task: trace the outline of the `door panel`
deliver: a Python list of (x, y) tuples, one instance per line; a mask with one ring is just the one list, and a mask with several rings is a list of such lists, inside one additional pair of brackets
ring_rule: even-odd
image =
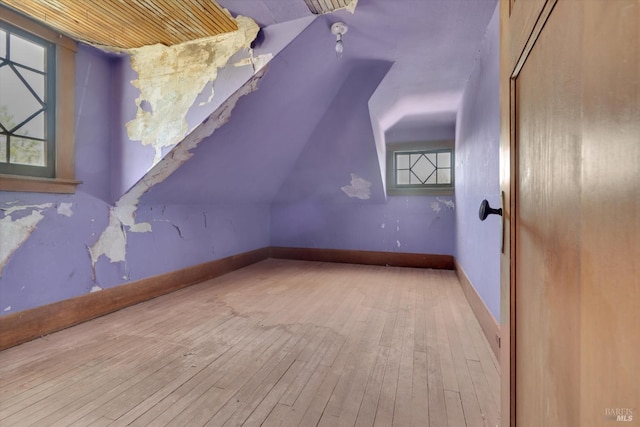
[[(609, 425), (640, 426), (640, 51), (640, 0), (616, 1), (612, 2), (591, 1), (585, 2), (582, 74), (583, 78), (582, 196), (581, 237), (581, 426), (605, 426)], [(617, 415), (605, 414), (620, 409), (619, 413), (633, 412), (632, 422), (615, 422)]]
[[(560, 0), (544, 4), (549, 19), (539, 19), (530, 29), (532, 36), (527, 39), (528, 48), (510, 46), (522, 37), (510, 38), (509, 29), (514, 22), (503, 23), (502, 39), (511, 54), (507, 65), (514, 71), (509, 89), (510, 108), (502, 114), (508, 131), (503, 133), (503, 166), (510, 174), (501, 187), (513, 193), (505, 216), (511, 219), (511, 240), (503, 258), (502, 279), (511, 282), (502, 304), (509, 308), (511, 346), (505, 351), (511, 364), (511, 412), (503, 424), (523, 426), (603, 426), (622, 420), (629, 426), (640, 426), (640, 32), (640, 2), (636, 0)], [(523, 57), (512, 53), (525, 51)]]
[(581, 42), (579, 33), (566, 26), (563, 17), (576, 12), (565, 2), (558, 2), (516, 79), (517, 166), (516, 213), (516, 286), (515, 290), (516, 318), (516, 370), (517, 422), (519, 426), (578, 426), (579, 390), (580, 282), (580, 229), (581, 123), (580, 110), (574, 107), (581, 104), (581, 83), (579, 73), (573, 72), (580, 58)]

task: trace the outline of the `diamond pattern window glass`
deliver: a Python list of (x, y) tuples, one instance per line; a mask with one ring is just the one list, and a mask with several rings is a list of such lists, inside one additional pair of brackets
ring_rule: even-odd
[(452, 158), (452, 149), (440, 149), (438, 150), (406, 151), (398, 151), (394, 152), (394, 166), (395, 186), (398, 188), (428, 188), (451, 187), (453, 183)]
[(54, 44), (4, 22), (0, 21), (0, 151), (0, 173), (41, 177), (55, 177), (55, 137), (55, 48)]

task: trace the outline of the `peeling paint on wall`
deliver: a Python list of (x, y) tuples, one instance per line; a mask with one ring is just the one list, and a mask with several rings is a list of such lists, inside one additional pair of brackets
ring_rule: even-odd
[[(5, 213), (5, 217), (11, 215), (16, 212), (29, 209), (37, 210), (40, 211), (51, 207), (54, 205), (51, 203), (45, 203), (47, 204), (31, 205), (27, 205), (15, 206), (8, 208), (0, 208)], [(9, 204), (14, 204), (18, 202), (14, 202), (12, 203), (6, 203)]]
[(126, 233), (123, 225), (119, 220), (111, 207), (109, 218), (109, 225), (103, 232), (98, 240), (90, 249), (91, 260), (94, 267), (101, 255), (104, 255), (111, 260), (109, 262), (118, 262), (125, 261), (126, 243)]
[(62, 202), (64, 203), (60, 203), (57, 209), (57, 213), (65, 216), (70, 217), (74, 214), (72, 208), (73, 204), (71, 203), (66, 203)]
[[(131, 83), (142, 92), (136, 101), (138, 107), (136, 118), (126, 124), (129, 139), (141, 141), (143, 145), (151, 145), (155, 150), (153, 164), (147, 173), (114, 204), (109, 213), (109, 224), (89, 250), (93, 268), (103, 254), (112, 262), (126, 262), (127, 232), (142, 233), (153, 231), (150, 223), (136, 223), (135, 216), (140, 197), (155, 185), (163, 181), (191, 157), (191, 150), (230, 119), (231, 111), (239, 98), (257, 89), (257, 84), (266, 71), (265, 66), (273, 56), (266, 54), (254, 58), (250, 45), (259, 31), (258, 25), (250, 18), (237, 16), (238, 31), (172, 46), (155, 45), (131, 50), (131, 66), (138, 74), (138, 79)], [(185, 137), (188, 130), (185, 116), (197, 97), (209, 83), (213, 83), (217, 76), (218, 69), (224, 66), (233, 55), (243, 49), (248, 49), (248, 62), (236, 66), (251, 64), (254, 68), (254, 76), (223, 103), (200, 125)], [(173, 148), (164, 158), (163, 149)], [(213, 87), (207, 103), (214, 98)]]
[(455, 205), (453, 201), (454, 200), (443, 200), (439, 198), (435, 199), (440, 203), (444, 205), (446, 208), (450, 209), (454, 209)]
[(269, 53), (256, 56), (253, 56), (251, 49), (249, 57), (240, 60), (233, 64), (235, 67), (239, 67), (251, 65), (256, 73), (258, 71), (262, 68), (273, 58), (273, 54)]
[[(259, 30), (259, 26), (250, 18), (237, 16), (238, 31), (171, 46), (155, 45), (130, 50), (132, 67), (140, 77), (131, 83), (142, 92), (136, 101), (138, 107), (136, 118), (126, 124), (129, 139), (141, 141), (143, 145), (151, 145), (155, 150), (154, 165), (161, 161), (163, 149), (171, 147), (180, 142), (188, 131), (185, 116), (197, 97), (209, 82), (213, 82), (217, 76), (218, 68), (222, 68), (234, 54), (242, 49), (249, 49)], [(145, 100), (150, 108), (141, 108)], [(262, 64), (267, 59), (263, 58), (256, 61)]]
[(351, 173), (351, 181), (350, 185), (344, 186), (340, 189), (348, 196), (352, 198), (369, 199), (371, 194), (371, 183), (365, 180), (354, 173)]
[(152, 231), (151, 224), (146, 222), (136, 224), (135, 215), (140, 198), (151, 188), (155, 185), (162, 182), (174, 172), (192, 156), (192, 152), (202, 140), (213, 134), (216, 129), (227, 123), (231, 116), (231, 112), (240, 98), (258, 89), (258, 83), (267, 71), (266, 66), (251, 77), (244, 85), (233, 94), (213, 113), (177, 145), (163, 158), (140, 180), (116, 202), (115, 206), (110, 209), (109, 224), (89, 251), (94, 269), (100, 257), (104, 255), (112, 262), (122, 262), (126, 261), (127, 232), (143, 233)]
[[(3, 236), (0, 240), (0, 278), (5, 265), (11, 256), (27, 239), (35, 230), (38, 224), (44, 217), (40, 211), (52, 207), (54, 204), (48, 203), (49, 204), (36, 205), (14, 206), (10, 208), (2, 208), (5, 213), (4, 218), (0, 219), (0, 236)], [(27, 216), (14, 220), (11, 216), (12, 213), (28, 209), (32, 209), (31, 213)]]
[(441, 205), (443, 205), (448, 209), (453, 210), (455, 206), (454, 202), (451, 200), (444, 200), (436, 197), (436, 201), (432, 201), (430, 204), (431, 209), (436, 213), (439, 213), (442, 209)]
[(93, 285), (91, 289), (90, 288), (90, 293), (97, 292), (103, 290), (103, 288), (97, 285)]
[(126, 232), (132, 232), (137, 233), (152, 232), (151, 223), (135, 223), (135, 211), (137, 208), (137, 200), (135, 204), (121, 204), (119, 200), (115, 206), (110, 208), (109, 217), (109, 224), (96, 243), (90, 249), (90, 251), (93, 267), (101, 256), (105, 255), (112, 263), (125, 261), (126, 257)]
[(345, 11), (346, 10), (353, 14), (354, 12), (355, 14), (355, 10), (358, 3), (358, 0), (351, 0), (347, 6), (345, 7)]

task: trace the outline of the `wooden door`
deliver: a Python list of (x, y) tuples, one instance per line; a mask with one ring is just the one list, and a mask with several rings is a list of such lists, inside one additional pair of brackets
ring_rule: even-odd
[(503, 425), (532, 426), (592, 426), (623, 425), (640, 427), (640, 0), (506, 0), (501, 4), (502, 32), (502, 137), (501, 150), (502, 186), (506, 196), (506, 244), (502, 264), (503, 332), (502, 372), (503, 380)]

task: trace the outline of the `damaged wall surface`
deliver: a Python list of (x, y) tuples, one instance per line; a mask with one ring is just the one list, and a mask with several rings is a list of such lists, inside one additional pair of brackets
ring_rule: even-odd
[[(334, 50), (321, 51), (319, 47), (327, 30), (325, 18), (318, 18), (287, 46), (283, 54), (275, 56), (268, 66), (268, 70), (260, 82), (260, 88), (249, 96), (239, 100), (228, 123), (198, 145), (188, 163), (143, 196), (141, 200), (145, 203), (195, 204), (207, 201), (271, 203), (274, 199), (341, 87), (337, 82), (345, 79), (345, 68), (350, 69), (352, 62), (337, 63)], [(339, 177), (334, 188), (342, 194), (339, 188), (349, 182), (347, 177)], [(309, 57), (292, 67), (288, 57)], [(301, 112), (305, 112), (305, 120), (290, 120)], [(309, 56), (308, 51), (316, 47), (321, 54)], [(320, 87), (322, 96), (313, 96)], [(193, 185), (201, 182), (207, 185)]]
[[(271, 209), (271, 245), (275, 246), (380, 251), (454, 255), (454, 241), (455, 211), (453, 206), (442, 203), (431, 197), (389, 197), (388, 203), (364, 203), (354, 199), (347, 204), (325, 203), (312, 199), (290, 204), (274, 204)], [(431, 206), (434, 202), (438, 204), (438, 210)], [(450, 200), (440, 197), (443, 202)]]
[[(271, 244), (281, 246), (442, 254), (453, 255), (454, 220), (455, 216), (453, 202), (444, 196), (451, 204), (442, 203), (434, 197), (385, 197), (382, 180), (378, 171), (377, 157), (366, 103), (361, 99), (368, 99), (392, 65), (384, 61), (353, 61), (342, 84), (281, 187), (272, 205), (271, 214)], [(437, 204), (437, 209), (433, 209), (432, 203)]]
[[(203, 262), (263, 247), (269, 244), (269, 205), (223, 205), (215, 203), (192, 206), (145, 206), (138, 209), (135, 203), (112, 204), (110, 168), (113, 137), (119, 135), (118, 123), (123, 124), (120, 108), (123, 99), (114, 99), (114, 94), (122, 94), (121, 81), (117, 77), (125, 59), (105, 54), (91, 47), (80, 45), (76, 58), (76, 175), (82, 182), (75, 195), (0, 192), (0, 314), (6, 314), (54, 302)], [(228, 105), (218, 122), (211, 120), (209, 134), (228, 119), (232, 105)], [(175, 159), (186, 161), (188, 147)], [(194, 145), (206, 135), (191, 140)], [(168, 171), (166, 166), (157, 176)]]
[[(165, 48), (154, 46), (136, 51), (130, 59), (126, 56), (117, 62), (114, 72), (115, 89), (121, 92), (113, 106), (115, 119), (118, 124), (114, 140), (111, 185), (112, 201), (117, 201), (142, 179), (164, 157), (216, 111), (232, 96), (258, 74), (264, 72), (263, 68), (276, 55), (286, 48), (313, 20), (309, 18), (275, 25), (262, 29), (262, 34), (267, 38), (253, 48), (248, 47), (257, 30), (254, 22), (244, 17), (238, 17), (240, 28), (238, 32), (221, 37)], [(162, 63), (168, 74), (163, 74), (154, 68), (154, 60)], [(215, 46), (221, 41), (222, 47)]]
[[(358, 6), (364, 13), (352, 15), (345, 11), (282, 23), (267, 9), (262, 18), (279, 22), (262, 30), (251, 51), (248, 47), (250, 35), (228, 42), (240, 50), (222, 47), (224, 60), (199, 61), (210, 54), (198, 43), (170, 51), (161, 49), (136, 58), (107, 54), (80, 44), (76, 64), (76, 177), (83, 181), (75, 195), (0, 193), (0, 264), (0, 315), (19, 311), (270, 245), (441, 254), (454, 254), (456, 220), (464, 227), (468, 208), (478, 209), (473, 197), (386, 197), (379, 160), (380, 148), (374, 143), (387, 129), (372, 130), (372, 102), (383, 83), (391, 91), (390, 76), (400, 82), (395, 43), (381, 43), (374, 36), (380, 29), (371, 8), (397, 11), (394, 7), (376, 0)], [(467, 89), (456, 135), (471, 142), (477, 122), (473, 112), (479, 106), (472, 89)], [(335, 60), (335, 39), (328, 31), (336, 16), (353, 24), (342, 61)], [(310, 16), (303, 1), (295, 2), (306, 10), (286, 10), (275, 0), (267, 3), (281, 16)], [(447, 103), (462, 96), (445, 81), (439, 91)], [(452, 51), (451, 55), (465, 54), (477, 51), (475, 41)], [(421, 43), (411, 45), (402, 55), (414, 55), (417, 49), (429, 49)], [(395, 16), (390, 25), (404, 30), (404, 16)], [(375, 45), (376, 58), (358, 56)], [(458, 242), (458, 257), (470, 255)], [(466, 16), (485, 7), (475, 3)], [(355, 31), (357, 27), (375, 29), (375, 33)], [(474, 81), (468, 87), (483, 87), (484, 83)], [(247, 23), (246, 32), (253, 34), (255, 27)], [(228, 2), (241, 9), (247, 3)], [(162, 69), (172, 76), (154, 74)], [(449, 2), (434, 2), (438, 8)]]
[[(216, 80), (218, 69), (224, 67), (228, 60), (241, 49), (249, 49), (259, 30), (257, 24), (250, 18), (240, 16), (236, 18), (239, 30), (212, 37), (170, 46), (166, 46), (159, 44), (130, 50), (132, 69), (138, 74), (138, 78), (132, 82), (134, 87), (140, 90), (140, 95), (136, 100), (137, 110), (135, 119), (126, 124), (129, 139), (154, 147), (153, 166), (163, 157), (163, 151), (172, 147), (182, 140), (188, 130), (185, 116), (197, 97), (203, 90), (207, 84)], [(208, 102), (214, 97), (211, 92)]]
[[(126, 250), (132, 235), (139, 233), (149, 233), (153, 231), (152, 222), (137, 221), (136, 216), (141, 197), (154, 186), (160, 184), (192, 157), (193, 152), (202, 141), (227, 122), (239, 99), (255, 90), (266, 71), (266, 65), (274, 55), (267, 50), (277, 53), (288, 45), (288, 37), (294, 37), (309, 24), (308, 20), (271, 29), (270, 34), (284, 33), (285, 37), (277, 37), (262, 46), (262, 52), (255, 57), (252, 49), (248, 49), (250, 42), (257, 32), (257, 25), (248, 18), (238, 17), (239, 32), (168, 48), (156, 46), (134, 51), (131, 63), (140, 76), (131, 83), (143, 90), (136, 100), (137, 110), (136, 119), (126, 123), (130, 137), (132, 127), (145, 133), (149, 139), (142, 138), (142, 145), (154, 145), (156, 150), (152, 167), (110, 207), (108, 226), (90, 248), (91, 259), (94, 273), (102, 271), (97, 265), (103, 256), (112, 263), (126, 261)], [(171, 117), (179, 117), (181, 131), (173, 136), (161, 127), (171, 123)], [(220, 70), (225, 79), (215, 85), (216, 95), (213, 84), (220, 68), (224, 63), (228, 65)], [(210, 86), (210, 93), (206, 100), (200, 101), (205, 88)], [(166, 69), (153, 68), (154, 63), (166, 64)], [(190, 133), (184, 138), (188, 123), (192, 123)], [(132, 142), (125, 138), (125, 143), (130, 147)], [(145, 67), (140, 68), (141, 56)], [(176, 96), (183, 101), (176, 104)], [(164, 150), (171, 148), (165, 155)]]
[[(218, 75), (218, 69), (222, 68), (239, 52), (244, 51), (251, 71), (242, 81), (234, 82), (233, 92), (257, 71), (250, 45), (260, 29), (255, 22), (249, 18), (238, 16), (238, 30), (217, 36), (171, 46), (155, 45), (129, 50), (123, 57), (117, 71), (116, 77), (120, 91), (120, 101), (113, 107), (122, 123), (116, 128), (127, 130), (118, 133), (115, 160), (121, 165), (114, 183), (113, 200), (117, 199), (128, 191), (150, 169), (161, 160), (168, 151), (177, 144), (207, 116), (219, 107), (221, 97), (215, 97), (217, 103), (212, 103), (214, 96), (213, 85)], [(198, 122), (189, 123), (186, 116), (197, 100), (203, 111)], [(200, 95), (208, 88), (204, 100)], [(259, 65), (264, 65), (265, 59)]]
[[(276, 25), (263, 30), (269, 37), (253, 50), (248, 47), (259, 28), (250, 19), (239, 17), (239, 33), (174, 48), (142, 50), (134, 52), (133, 67), (129, 55), (111, 54), (80, 44), (76, 60), (76, 177), (83, 182), (74, 195), (0, 192), (0, 314), (7, 314), (217, 259), (269, 245), (270, 207), (265, 201), (239, 200), (232, 202), (216, 200), (177, 204), (166, 202), (141, 204), (140, 199), (149, 189), (163, 181), (190, 159), (199, 144), (228, 122), (239, 99), (257, 90), (271, 57), (286, 48), (313, 20), (305, 19)], [(177, 131), (167, 140), (162, 118), (170, 117)], [(136, 131), (128, 134), (127, 124)]]

